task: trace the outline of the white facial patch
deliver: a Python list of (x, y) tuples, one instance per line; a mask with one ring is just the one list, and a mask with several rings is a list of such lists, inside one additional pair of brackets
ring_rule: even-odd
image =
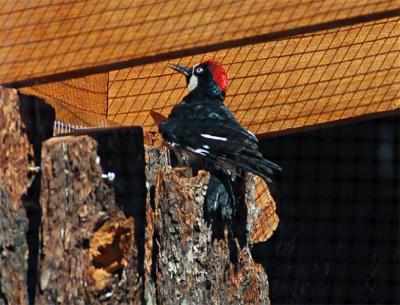
[(198, 84), (198, 77), (192, 73), (192, 75), (189, 80), (188, 88), (189, 92), (197, 88)]

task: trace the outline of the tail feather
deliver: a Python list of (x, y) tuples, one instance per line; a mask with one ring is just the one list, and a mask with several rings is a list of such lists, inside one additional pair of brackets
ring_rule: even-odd
[(273, 181), (269, 178), (274, 174), (275, 171), (280, 171), (282, 170), (280, 166), (266, 159), (261, 156), (253, 156), (245, 154), (241, 155), (235, 160), (233, 160), (224, 156), (219, 155), (215, 155), (210, 153), (205, 158), (211, 162), (217, 164), (228, 164), (234, 167), (238, 167), (245, 171), (251, 172), (252, 173), (263, 178), (266, 182), (270, 183)]
[(248, 162), (243, 162), (241, 165), (244, 169), (262, 178), (267, 182), (272, 183), (272, 181), (270, 178), (274, 173), (276, 171), (282, 171), (281, 167), (274, 163), (270, 161), (263, 158), (261, 159), (250, 159), (246, 161)]
[(241, 248), (247, 244), (246, 226), (247, 216), (247, 207), (244, 198), (244, 182), (243, 177), (239, 177), (234, 181), (231, 180), (229, 176), (222, 174), (211, 174), (205, 200), (205, 219), (210, 222), (212, 227), (213, 237), (220, 238), (224, 236), (224, 228), (228, 229), (229, 240), (237, 239), (238, 243)]
[(235, 212), (235, 198), (232, 186), (229, 179), (221, 179), (216, 176), (211, 174), (206, 194), (205, 201), (205, 213), (213, 218), (220, 215), (223, 219), (228, 220), (232, 219)]

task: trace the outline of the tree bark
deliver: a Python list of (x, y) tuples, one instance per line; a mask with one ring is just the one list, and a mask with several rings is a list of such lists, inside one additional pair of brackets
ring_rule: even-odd
[(22, 196), (27, 190), (32, 180), (28, 174), (29, 168), (33, 165), (32, 160), (33, 151), (29, 144), (28, 138), (24, 130), (24, 126), (21, 121), (17, 94), (15, 90), (6, 89), (0, 87), (0, 305), (13, 304), (28, 304), (27, 277), (27, 268), (28, 248), (26, 240), (26, 233), (28, 229), (28, 221), (22, 201)]
[[(254, 200), (255, 180), (251, 174), (246, 177), (245, 202), (240, 208), (240, 215), (232, 225), (206, 220), (203, 211), (204, 197), (210, 174), (200, 171), (196, 177), (192, 177), (188, 169), (171, 169), (168, 149), (143, 147), (143, 133), (141, 128), (122, 128), (87, 130), (61, 137), (55, 137), (41, 143), (48, 137), (54, 116), (39, 115), (43, 111), (48, 114), (53, 112), (43, 105), (33, 119), (29, 102), (22, 112), (29, 131), (27, 137), (21, 118), (16, 91), (0, 88), (0, 257), (0, 304), (35, 304), (187, 304), (269, 304), (267, 276), (261, 266), (255, 263), (251, 256), (252, 242), (270, 236), (276, 222), (271, 220), (269, 230), (253, 234), (261, 226), (259, 214), (270, 215), (275, 210), (275, 205), (262, 206)], [(33, 218), (38, 218), (37, 228), (27, 235), (28, 223), (25, 210), (33, 207), (39, 210)], [(41, 166), (41, 174), (36, 176), (35, 190), (29, 187), (34, 177), (27, 172), (34, 165), (31, 159)], [(109, 170), (116, 174), (115, 181), (109, 181), (103, 177)], [(38, 235), (29, 249), (25, 240)], [(29, 137), (34, 145), (36, 158), (29, 142)], [(26, 201), (39, 201), (30, 207)], [(27, 265), (28, 260), (32, 263), (30, 272)], [(35, 131), (39, 125), (47, 127)], [(29, 195), (28, 188), (35, 194)], [(41, 150), (41, 160), (37, 155)]]
[(147, 166), (146, 170), (149, 194), (148, 199), (148, 224), (155, 225), (146, 232), (154, 236), (147, 236), (146, 252), (147, 275), (150, 271), (151, 278), (147, 282), (147, 297), (151, 304), (269, 304), (267, 277), (262, 267), (253, 261), (250, 250), (252, 233), (256, 219), (255, 215), (251, 211), (257, 208), (253, 197), (254, 191), (254, 176), (250, 175), (246, 176), (245, 200), (249, 213), (243, 211), (247, 218), (241, 229), (246, 237), (244, 245), (240, 239), (229, 234), (227, 226), (223, 227), (221, 235), (215, 234), (213, 226), (204, 219), (203, 209), (204, 197), (209, 177), (206, 172), (200, 172), (197, 177), (187, 178), (178, 171), (170, 169), (168, 155), (165, 149), (146, 148), (146, 154)]
[(117, 206), (113, 189), (103, 178), (95, 140), (87, 136), (67, 136), (48, 140), (44, 143), (42, 151), (42, 177), (40, 202), (42, 209), (42, 242), (39, 285), (41, 289), (36, 298), (37, 304), (140, 304), (142, 283), (138, 271), (137, 259), (138, 255), (135, 242), (133, 217), (127, 218)]

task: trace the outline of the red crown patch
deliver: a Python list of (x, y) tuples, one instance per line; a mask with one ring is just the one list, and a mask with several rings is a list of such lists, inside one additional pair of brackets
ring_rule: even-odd
[(214, 78), (214, 79), (220, 88), (222, 92), (226, 93), (226, 90), (228, 85), (228, 81), (227, 74), (225, 70), (222, 66), (221, 64), (214, 60), (208, 60), (204, 62), (203, 63), (208, 65), (209, 69), (209, 70), (212, 74)]

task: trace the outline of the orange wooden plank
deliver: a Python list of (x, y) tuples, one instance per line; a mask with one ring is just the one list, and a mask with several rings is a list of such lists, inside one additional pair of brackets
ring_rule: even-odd
[(7, 83), (85, 69), (103, 65), (186, 49), (204, 47), (259, 35), (369, 14), (398, 8), (395, 0), (326, 0), (312, 1), (308, 0), (296, 1), (287, 0), (259, 1), (255, 0), (237, 1), (220, 1), (202, 0), (183, 1), (176, 0), (158, 1), (144, 0), (140, 1), (120, 0), (99, 1), (95, 0), (81, 1), (38, 1), (23, 0), (19, 1), (3, 1), (0, 5), (0, 83)]

